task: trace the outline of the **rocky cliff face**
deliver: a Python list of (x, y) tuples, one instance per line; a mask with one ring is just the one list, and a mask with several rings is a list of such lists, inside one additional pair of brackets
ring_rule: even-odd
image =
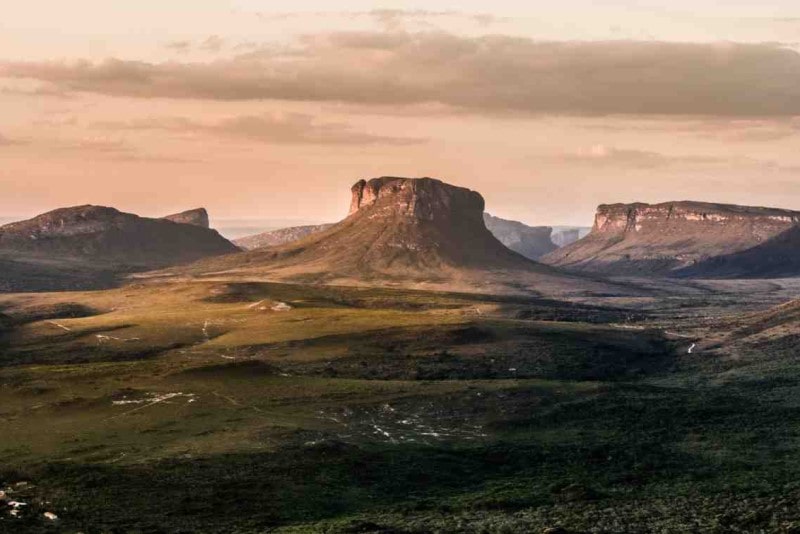
[(697, 276), (702, 276), (698, 266), (707, 264), (720, 257), (743, 252), (765, 244), (800, 224), (800, 212), (778, 209), (694, 202), (670, 202), (652, 205), (643, 203), (603, 205), (599, 206), (592, 231), (586, 238), (545, 256), (542, 260), (553, 265), (617, 274), (677, 274), (692, 269)]
[(450, 185), (435, 179), (427, 178), (412, 179), (392, 177), (382, 177), (367, 181), (361, 180), (351, 188), (352, 198), (349, 216), (370, 207), (374, 215), (398, 216), (421, 220), (436, 221), (442, 223), (457, 221), (462, 224), (478, 224), (483, 227), (482, 217), (484, 206), (483, 197), (478, 193), (465, 188)]
[(520, 222), (502, 219), (486, 213), (483, 218), (488, 230), (500, 241), (509, 248), (530, 259), (535, 260), (557, 248), (551, 239), (552, 227), (531, 227)]
[(188, 224), (205, 228), (210, 228), (209, 217), (206, 209), (202, 207), (166, 216), (163, 219), (182, 224)]
[(715, 233), (728, 232), (732, 229), (745, 230), (750, 237), (765, 239), (800, 222), (800, 212), (779, 209), (693, 202), (675, 202), (652, 205), (639, 203), (635, 204), (624, 204), (602, 205), (598, 207), (592, 232), (612, 235), (629, 234), (663, 234), (678, 230), (711, 232)]

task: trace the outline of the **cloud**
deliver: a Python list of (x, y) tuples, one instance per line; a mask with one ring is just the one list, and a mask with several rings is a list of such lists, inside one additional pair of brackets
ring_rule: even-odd
[(679, 135), (686, 135), (708, 139), (711, 138), (726, 142), (771, 142), (800, 135), (800, 117), (787, 116), (787, 117), (753, 118), (676, 118), (666, 117), (644, 120), (640, 119), (613, 121), (592, 121), (579, 125), (583, 129), (613, 132), (646, 132), (671, 133)]
[(192, 42), (187, 40), (180, 40), (178, 41), (173, 41), (169, 42), (164, 45), (167, 49), (180, 53), (184, 53), (189, 51), (192, 46)]
[(576, 164), (594, 167), (602, 166), (647, 169), (661, 168), (681, 164), (708, 164), (719, 163), (723, 160), (711, 157), (690, 155), (675, 156), (663, 154), (658, 152), (635, 149), (623, 149), (601, 144), (597, 144), (590, 147), (572, 152), (568, 152), (542, 157), (546, 160), (558, 164)]
[(229, 117), (214, 123), (202, 122), (182, 117), (146, 119), (128, 122), (112, 122), (98, 123), (99, 127), (115, 130), (161, 130), (186, 134), (207, 134), (230, 138), (242, 139), (261, 143), (282, 144), (355, 145), (375, 144), (404, 145), (423, 143), (425, 139), (377, 135), (355, 131), (351, 126), (336, 122), (319, 122), (313, 116), (297, 113), (282, 113), (280, 114), (248, 115)]
[(68, 99), (73, 97), (67, 92), (52, 84), (38, 84), (34, 87), (4, 86), (0, 87), (0, 95), (30, 97), (53, 97), (63, 99)]
[(669, 168), (685, 170), (690, 169), (734, 169), (762, 173), (796, 173), (800, 170), (799, 166), (788, 165), (775, 161), (735, 155), (725, 157), (691, 154), (668, 154), (652, 151), (636, 149), (619, 148), (602, 144), (597, 144), (589, 147), (570, 152), (555, 154), (541, 154), (530, 158), (536, 161), (560, 165), (577, 165), (592, 168), (647, 169), (651, 170)]
[(217, 35), (212, 35), (203, 40), (196, 42), (189, 40), (179, 40), (168, 42), (163, 46), (167, 49), (180, 54), (184, 54), (195, 50), (204, 52), (217, 53), (223, 50), (226, 44), (226, 40)]
[(218, 52), (222, 49), (225, 44), (225, 40), (217, 35), (212, 35), (206, 39), (199, 45), (201, 49), (210, 52)]
[(444, 33), (364, 32), (306, 35), (290, 45), (272, 45), (225, 59), (202, 63), (180, 62), (153, 63), (112, 59), (101, 62), (8, 62), (0, 64), (0, 76), (46, 81), (63, 90), (145, 98), (181, 98), (227, 100), (276, 100), (338, 102), (365, 105), (402, 105), (436, 103), (474, 112), (591, 115), (614, 114), (641, 114), (727, 116), (800, 116), (800, 53), (772, 44), (629, 42), (543, 42), (508, 36), (461, 37)]
[(49, 157), (61, 155), (79, 155), (85, 160), (100, 160), (120, 162), (188, 163), (202, 161), (197, 159), (190, 159), (150, 153), (128, 143), (124, 139), (101, 135), (79, 135), (71, 137), (50, 137), (44, 136), (27, 138), (23, 140), (11, 139), (0, 135), (0, 147), (7, 145), (24, 145), (25, 149), (37, 154), (45, 154)]
[(457, 20), (469, 22), (484, 28), (507, 19), (486, 13), (477, 13), (473, 14), (450, 10), (439, 11), (425, 10), (374, 9), (370, 11), (350, 14), (352, 18), (366, 17), (371, 19), (386, 31), (398, 31), (406, 28), (408, 24), (413, 24), (418, 27), (426, 27), (433, 28), (433, 20)]
[(483, 28), (496, 24), (513, 20), (507, 17), (502, 17), (487, 13), (474, 13), (452, 10), (398, 9), (389, 9), (384, 8), (364, 11), (332, 11), (256, 13), (260, 19), (267, 22), (283, 22), (288, 20), (297, 19), (308, 22), (310, 18), (331, 19), (341, 19), (351, 21), (360, 21), (366, 19), (386, 31), (393, 31), (406, 30), (411, 25), (416, 29), (432, 29), (436, 28), (435, 22), (447, 23), (452, 22), (463, 25), (463, 23), (473, 24)]
[(0, 147), (7, 146), (17, 145), (22, 144), (22, 142), (17, 140), (13, 139), (7, 137), (2, 134), (0, 134)]

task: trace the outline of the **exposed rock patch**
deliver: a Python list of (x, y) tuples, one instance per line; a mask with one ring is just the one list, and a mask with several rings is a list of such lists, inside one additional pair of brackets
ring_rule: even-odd
[(210, 228), (209, 216), (206, 209), (202, 207), (174, 214), (163, 217), (163, 219), (182, 224), (188, 224), (205, 228)]

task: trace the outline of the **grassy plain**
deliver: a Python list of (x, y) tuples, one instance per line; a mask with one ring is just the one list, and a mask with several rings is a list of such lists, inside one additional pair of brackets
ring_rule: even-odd
[[(141, 283), (107, 291), (8, 295), (0, 298), (0, 456), (0, 489), (28, 505), (17, 518), (0, 505), (0, 532), (533, 532), (558, 527), (567, 532), (800, 532), (800, 433), (794, 309), (766, 314), (729, 305), (737, 296), (710, 288), (666, 301), (615, 307), (557, 302), (539, 298), (220, 281)], [(42, 518), (45, 510), (58, 514), (56, 522)]]

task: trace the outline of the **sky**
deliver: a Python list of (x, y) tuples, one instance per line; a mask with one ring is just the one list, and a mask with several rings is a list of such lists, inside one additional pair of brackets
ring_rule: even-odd
[(437, 178), (482, 192), (490, 213), (536, 225), (590, 225), (598, 203), (696, 200), (800, 209), (800, 4), (796, 0), (750, 1), (678, 0), (552, 1), (423, 1), (303, 0), (280, 4), (261, 0), (75, 0), (68, 2), (29, 0), (4, 10), (0, 23), (0, 218), (26, 217), (64, 206), (97, 203), (152, 217), (204, 205), (215, 219), (265, 219), (335, 222), (347, 213), (350, 186), (360, 179), (383, 175)]

